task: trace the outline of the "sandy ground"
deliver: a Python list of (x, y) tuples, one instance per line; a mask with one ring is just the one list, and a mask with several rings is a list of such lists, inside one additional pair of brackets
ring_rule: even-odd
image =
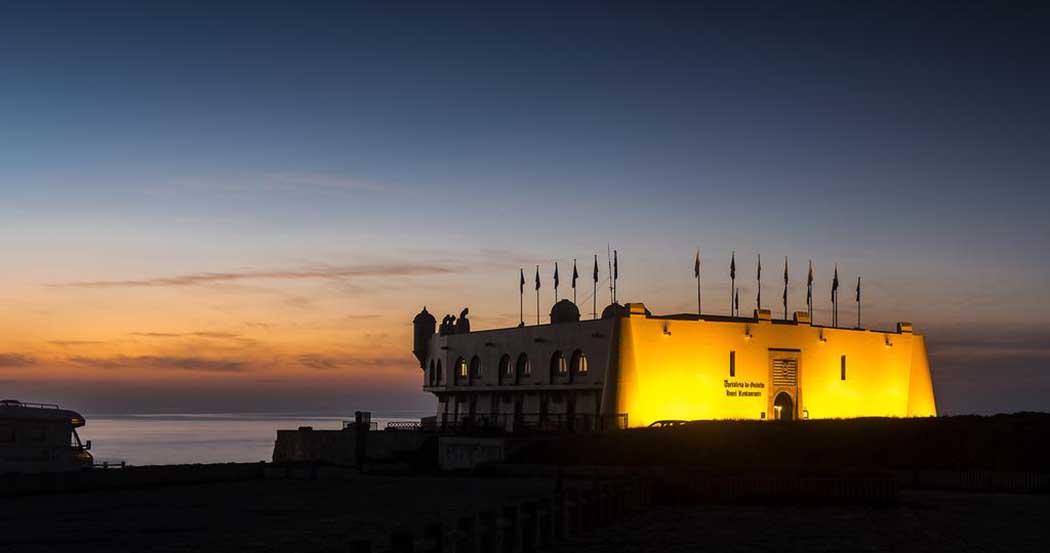
[(372, 539), (385, 544), (392, 529), (403, 526), (419, 532), (425, 522), (441, 519), (454, 520), (454, 516), (541, 496), (550, 496), (554, 483), (543, 480), (474, 479), (454, 477), (369, 477), (348, 480), (306, 481), (280, 480), (243, 482), (73, 494), (0, 498), (0, 553), (73, 552), (251, 552), (345, 552), (350, 539)]
[(661, 507), (612, 528), (588, 534), (556, 549), (557, 553), (656, 552), (666, 553), (708, 551), (743, 553), (775, 551), (779, 553), (794, 552), (1045, 552), (1050, 551), (1050, 496), (904, 491), (898, 505), (890, 507), (813, 507), (713, 506)]

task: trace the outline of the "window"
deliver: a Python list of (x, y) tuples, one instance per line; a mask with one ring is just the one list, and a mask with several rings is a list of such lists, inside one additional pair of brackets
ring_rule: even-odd
[(576, 374), (583, 375), (587, 375), (589, 370), (588, 361), (584, 353), (578, 350), (573, 354), (573, 369)]
[(480, 358), (478, 356), (474, 356), (471, 361), (470, 367), (471, 375), (475, 378), (482, 378), (482, 366)]
[(729, 377), (735, 377), (736, 353), (735, 351), (729, 351)]
[(461, 378), (466, 378), (468, 373), (467, 372), (467, 364), (466, 360), (461, 357), (456, 360), (457, 376)]
[(844, 381), (846, 378), (846, 356), (842, 355), (840, 359), (840, 379)]
[(552, 373), (559, 375), (566, 375), (568, 372), (568, 364), (562, 352), (558, 351), (553, 354), (551, 362)]
[(436, 374), (435, 361), (432, 359), (429, 364), (428, 379), (430, 385), (432, 386), (435, 384)]
[(513, 369), (511, 365), (509, 355), (503, 355), (500, 360), (500, 374), (506, 377), (513, 377)]
[(526, 354), (523, 353), (519, 355), (517, 362), (517, 371), (520, 376), (529, 376), (531, 373), (531, 367), (529, 359)]
[(439, 386), (443, 380), (443, 370), (441, 360), (438, 360), (436, 367), (436, 382)]

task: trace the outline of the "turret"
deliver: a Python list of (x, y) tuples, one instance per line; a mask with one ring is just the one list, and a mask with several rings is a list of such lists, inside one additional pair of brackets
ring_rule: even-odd
[(436, 319), (424, 307), (422, 311), (416, 315), (413, 321), (414, 333), (413, 352), (420, 364), (420, 368), (425, 368), (426, 359), (429, 349), (429, 343), (435, 333)]

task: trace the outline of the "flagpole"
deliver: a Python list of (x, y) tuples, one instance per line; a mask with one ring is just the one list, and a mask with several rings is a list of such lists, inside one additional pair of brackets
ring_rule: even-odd
[(592, 319), (596, 319), (596, 307), (597, 295), (598, 273), (598, 265), (597, 254), (594, 254), (594, 259), (592, 279), (593, 284), (592, 299)]
[(540, 289), (539, 280), (539, 275), (538, 271), (539, 267), (537, 264), (536, 269), (536, 294), (537, 316), (537, 325), (541, 324), (540, 314), (540, 310), (539, 287)]
[(577, 263), (574, 257), (573, 276), (573, 303), (577, 305), (577, 295), (576, 282), (578, 275), (576, 267)]
[(736, 290), (735, 283), (735, 249), (732, 253), (730, 272), (731, 273), (730, 308), (731, 308), (730, 313), (731, 317), (736, 315), (735, 300), (735, 294), (739, 294)]
[(519, 324), (524, 327), (523, 310), (523, 291), (525, 282), (523, 274), (523, 268), (520, 268), (519, 300), (520, 308)]
[(858, 276), (857, 287), (857, 296), (856, 294), (857, 301), (857, 328), (860, 329), (861, 327), (861, 306), (860, 297), (861, 277)]

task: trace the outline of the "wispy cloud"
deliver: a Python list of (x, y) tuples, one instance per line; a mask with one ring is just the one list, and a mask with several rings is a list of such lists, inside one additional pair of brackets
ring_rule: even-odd
[(9, 367), (14, 368), (31, 366), (36, 364), (36, 359), (30, 356), (16, 353), (0, 353), (0, 368), (5, 368)]
[(98, 345), (107, 343), (103, 341), (87, 340), (52, 340), (47, 343), (57, 346), (66, 347), (70, 347), (94, 345)]
[(242, 338), (239, 334), (227, 332), (209, 331), (201, 331), (197, 332), (181, 333), (159, 332), (133, 332), (129, 335), (140, 337), (157, 338), (177, 338), (194, 337), (199, 338), (222, 339), (236, 340)]
[(273, 270), (193, 273), (170, 276), (141, 279), (80, 281), (47, 284), (48, 287), (63, 288), (106, 288), (129, 287), (178, 287), (201, 286), (256, 279), (295, 280), (326, 279), (330, 280), (354, 278), (421, 276), (448, 274), (456, 271), (442, 265), (380, 264), (375, 265), (324, 267), (289, 270)]
[(209, 372), (240, 372), (246, 370), (248, 364), (242, 360), (217, 359), (187, 356), (121, 356), (101, 358), (97, 357), (78, 357), (68, 359), (72, 363), (86, 367), (111, 370), (134, 369), (157, 370), (175, 370)]
[(410, 358), (403, 356), (369, 357), (315, 354), (306, 354), (298, 357), (297, 362), (304, 367), (319, 370), (335, 370), (359, 368), (365, 367), (370, 368), (397, 368), (413, 366)]

